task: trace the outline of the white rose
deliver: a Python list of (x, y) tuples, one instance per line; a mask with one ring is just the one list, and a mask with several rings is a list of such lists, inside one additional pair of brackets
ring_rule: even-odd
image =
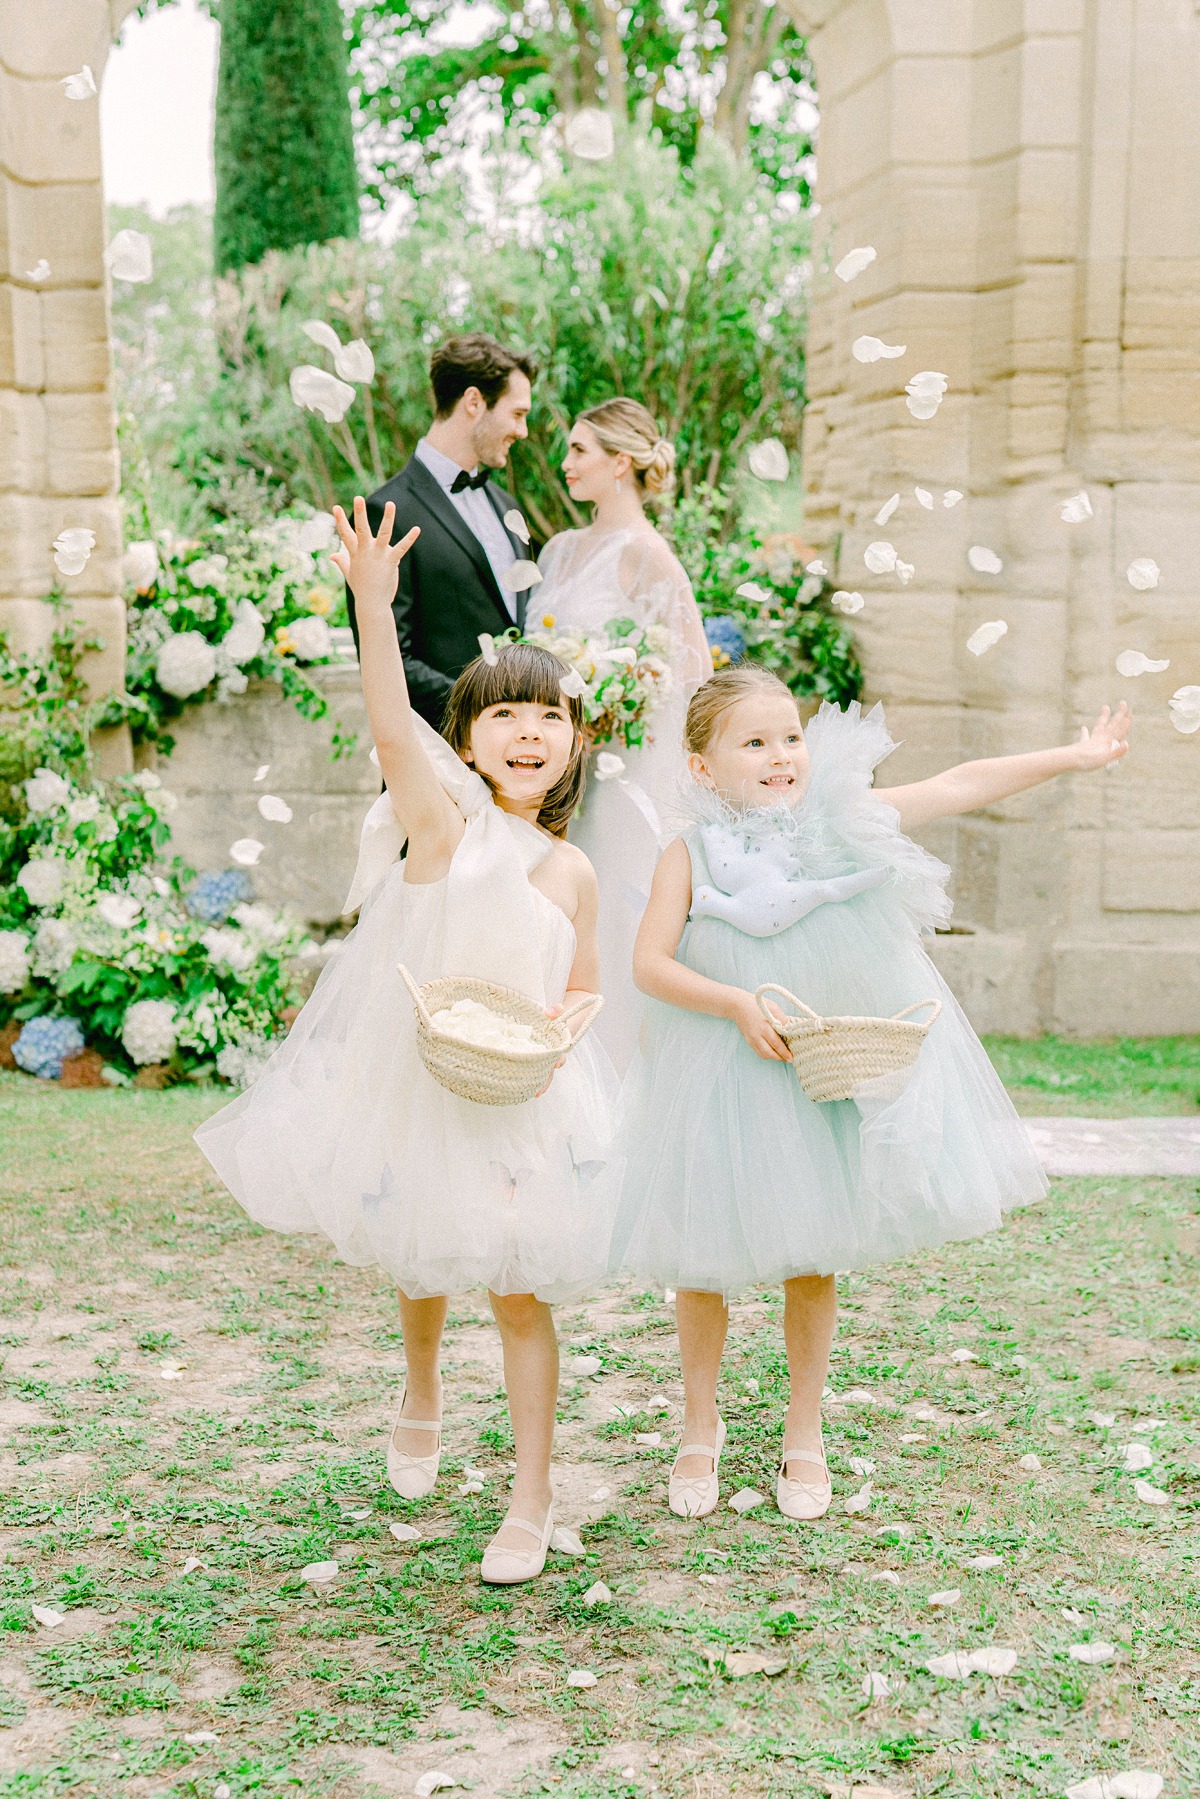
[(42, 857), (28, 861), (17, 876), (17, 883), (23, 890), (30, 904), (39, 907), (49, 907), (57, 905), (62, 897), (67, 865), (58, 857)]
[(216, 670), (216, 656), (212, 645), (196, 630), (171, 635), (161, 646), (156, 663), (155, 674), (159, 687), (176, 698), (185, 699), (207, 687), (214, 677)]
[(13, 930), (0, 931), (0, 993), (10, 994), (19, 992), (24, 986), (29, 974), (28, 940), (22, 932)]
[(122, 561), (122, 572), (125, 580), (131, 584), (137, 593), (144, 593), (157, 582), (160, 572), (160, 564), (157, 544), (152, 540), (141, 540), (128, 545)]
[(238, 605), (233, 623), (221, 642), (220, 647), (232, 663), (240, 667), (258, 654), (265, 640), (265, 627), (256, 607), (249, 600), (243, 600)]
[(294, 620), (287, 628), (287, 633), (298, 658), (303, 661), (316, 661), (332, 653), (332, 639), (329, 626), (323, 618), (317, 615), (311, 615)]
[(69, 801), (67, 808), (68, 821), (73, 828), (81, 824), (94, 821), (98, 816), (100, 809), (100, 796), (94, 793), (86, 793)]
[(65, 920), (45, 917), (39, 924), (33, 940), (34, 967), (37, 974), (53, 978), (59, 976), (71, 966), (76, 948), (76, 935)]
[(71, 796), (70, 786), (64, 779), (52, 770), (43, 767), (36, 769), (34, 776), (23, 782), (29, 812), (36, 814), (44, 814), (57, 809), (67, 803)]
[(164, 1000), (141, 1000), (133, 1003), (126, 1011), (121, 1031), (121, 1042), (133, 1061), (141, 1066), (170, 1060), (176, 1046), (175, 1015), (173, 1007)]

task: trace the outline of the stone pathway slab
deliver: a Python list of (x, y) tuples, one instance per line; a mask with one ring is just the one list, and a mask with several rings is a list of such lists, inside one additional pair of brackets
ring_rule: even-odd
[(1114, 1119), (1057, 1116), (1025, 1119), (1031, 1139), (1047, 1173), (1053, 1176), (1082, 1175), (1138, 1175), (1153, 1176), (1200, 1175), (1200, 1118), (1178, 1117), (1137, 1117)]

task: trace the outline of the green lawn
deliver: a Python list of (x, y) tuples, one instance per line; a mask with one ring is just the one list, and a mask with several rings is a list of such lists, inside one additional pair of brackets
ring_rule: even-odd
[[(1093, 1772), (1157, 1768), (1172, 1799), (1200, 1792), (1197, 1552), (1200, 1194), (1196, 1180), (1065, 1181), (996, 1237), (845, 1281), (832, 1384), (826, 1424), (837, 1506), (818, 1526), (789, 1525), (771, 1506), (687, 1526), (662, 1501), (681, 1399), (670, 1311), (659, 1294), (626, 1289), (559, 1312), (568, 1352), (602, 1356), (598, 1378), (564, 1377), (557, 1475), (560, 1516), (583, 1533), (584, 1560), (557, 1556), (532, 1588), (481, 1589), (477, 1556), (500, 1515), (509, 1447), (494, 1330), (476, 1299), (457, 1305), (448, 1338), (447, 1454), (438, 1494), (409, 1508), (381, 1481), (383, 1435), (402, 1367), (393, 1300), (375, 1273), (339, 1266), (315, 1242), (260, 1233), (218, 1188), (190, 1143), (190, 1129), (220, 1101), (212, 1092), (74, 1093), (0, 1075), (4, 1484), (0, 1624), (0, 1799), (167, 1799), (410, 1794), (420, 1774), (441, 1768), (475, 1794), (684, 1799), (885, 1790), (904, 1799), (1046, 1799)], [(730, 1428), (723, 1487), (771, 1493), (785, 1381), (775, 1298), (737, 1305), (722, 1397)], [(930, 1656), (991, 1644), (1019, 1652), (1010, 1677), (943, 1681), (924, 1669)], [(1120, 1463), (1134, 1420), (1154, 1417), (1152, 1481), (1171, 1503), (1142, 1504)], [(849, 1457), (876, 1462), (869, 1512), (849, 1517), (843, 1499), (863, 1484)], [(732, 1677), (724, 1656), (757, 1653), (780, 1671)], [(1115, 1646), (1110, 1663), (1080, 1664), (1068, 1646), (1101, 1639)], [(299, 1569), (329, 1557), (341, 1565), (331, 1586), (304, 1585)], [(67, 1613), (55, 1630), (34, 1624), (31, 1603)], [(612, 1602), (589, 1611), (582, 1594), (603, 1579)], [(463, 1493), (465, 1463), (485, 1471), (483, 1491)], [(386, 1526), (411, 1519), (421, 1539), (397, 1542)], [(862, 1682), (882, 1673), (892, 1690), (868, 1702)], [(930, 1609), (929, 1594), (960, 1588), (949, 1611)], [(590, 1690), (565, 1684), (571, 1669), (597, 1674)], [(1053, 1067), (1072, 1073), (1074, 1046), (1058, 1046)], [(1188, 1065), (1180, 1049), (1161, 1091)]]
[(1200, 1038), (1121, 1039), (1102, 1042), (1073, 1042), (1051, 1037), (1033, 1040), (989, 1036), (984, 1044), (1022, 1113), (1125, 1114), (1174, 1115), (1200, 1113)]

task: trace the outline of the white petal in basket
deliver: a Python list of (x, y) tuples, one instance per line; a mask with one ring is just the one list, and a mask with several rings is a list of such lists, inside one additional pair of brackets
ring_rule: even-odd
[(751, 473), (757, 478), (764, 481), (783, 482), (787, 480), (789, 472), (789, 462), (787, 450), (779, 439), (772, 437), (752, 445), (748, 453), (748, 463)]
[(859, 275), (876, 260), (877, 252), (873, 246), (862, 246), (853, 249), (841, 258), (834, 268), (834, 274), (841, 280), (848, 283)]
[(607, 111), (594, 107), (583, 107), (569, 118), (564, 129), (564, 143), (570, 153), (583, 161), (606, 161), (615, 153), (615, 137), (612, 117)]
[(625, 763), (621, 757), (612, 752), (602, 751), (597, 754), (594, 776), (597, 781), (604, 781), (617, 778), (623, 774), (625, 769)]
[(968, 561), (973, 570), (980, 573), (998, 574), (1002, 571), (1003, 565), (1001, 558), (990, 548), (980, 545), (974, 545), (968, 549)]
[(1088, 494), (1084, 490), (1062, 501), (1059, 510), (1060, 519), (1065, 523), (1074, 524), (1085, 522), (1093, 517), (1093, 510)]
[(852, 342), (851, 351), (854, 358), (864, 364), (871, 364), (883, 359), (895, 359), (905, 355), (907, 346), (903, 345), (890, 345), (871, 335), (863, 335)]
[(612, 1598), (612, 1592), (603, 1581), (596, 1581), (583, 1595), (583, 1603), (589, 1609), (610, 1603)]
[(334, 364), (337, 375), (344, 381), (355, 384), (368, 384), (373, 381), (375, 374), (375, 364), (373, 354), (368, 344), (362, 339), (356, 339), (338, 349), (334, 357)]
[(522, 542), (526, 544), (530, 543), (530, 534), (528, 526), (519, 510), (513, 508), (504, 514), (503, 521), (505, 528)]
[(864, 565), (874, 574), (884, 574), (894, 571), (898, 556), (893, 545), (886, 541), (875, 541), (868, 545), (863, 554)]
[(833, 610), (846, 615), (853, 615), (863, 610), (865, 603), (863, 594), (857, 591), (837, 590), (831, 595), (830, 604)]
[(1117, 656), (1115, 666), (1118, 673), (1125, 678), (1137, 678), (1144, 674), (1164, 672), (1170, 667), (1170, 660), (1155, 660), (1136, 650), (1125, 650)]
[(153, 277), (153, 252), (150, 240), (144, 233), (128, 228), (118, 232), (111, 240), (105, 254), (105, 260), (114, 279), (137, 283), (148, 283)]
[(266, 821), (284, 824), (290, 823), (294, 815), (292, 808), (281, 797), (265, 794), (258, 799), (258, 811)]
[(1068, 1654), (1071, 1659), (1085, 1665), (1102, 1665), (1113, 1660), (1117, 1652), (1116, 1646), (1106, 1641), (1097, 1640), (1084, 1643), (1071, 1644), (1068, 1649)]
[(65, 1622), (66, 1614), (53, 1607), (34, 1604), (31, 1608), (31, 1613), (36, 1623), (44, 1629), (53, 1629)]
[(566, 1681), (566, 1685), (571, 1688), (582, 1689), (589, 1689), (598, 1685), (598, 1677), (593, 1671), (586, 1669), (577, 1669), (569, 1672)]
[(984, 654), (998, 643), (1008, 632), (1008, 625), (1004, 620), (987, 621), (978, 627), (967, 640), (966, 647), (969, 652), (978, 657)]
[(255, 866), (263, 854), (264, 846), (261, 842), (247, 837), (235, 841), (230, 847), (229, 853), (232, 860), (240, 866), (248, 867)]
[(92, 70), (89, 65), (84, 65), (81, 70), (59, 80), (66, 98), (77, 101), (90, 99), (96, 97), (98, 92)]
[(1151, 558), (1139, 558), (1131, 561), (1127, 569), (1127, 578), (1131, 586), (1140, 591), (1148, 591), (1158, 587), (1160, 576), (1160, 570), (1156, 562)]
[(291, 397), (296, 405), (318, 413), (330, 424), (341, 422), (355, 397), (356, 389), (328, 372), (313, 365), (303, 364), (292, 370), (289, 383)]
[(1154, 1506), (1167, 1506), (1172, 1502), (1168, 1493), (1146, 1481), (1138, 1479), (1134, 1483), (1135, 1494), (1139, 1501)]
[(527, 559), (520, 559), (513, 562), (503, 573), (502, 582), (505, 588), (512, 592), (524, 592), (541, 583), (544, 578), (534, 561)]
[(310, 1584), (325, 1584), (333, 1580), (339, 1571), (339, 1563), (335, 1560), (326, 1560), (305, 1565), (299, 1572), (300, 1579)]
[(765, 1503), (763, 1495), (752, 1489), (744, 1488), (734, 1494), (729, 1501), (729, 1508), (735, 1511), (738, 1515), (743, 1515)]

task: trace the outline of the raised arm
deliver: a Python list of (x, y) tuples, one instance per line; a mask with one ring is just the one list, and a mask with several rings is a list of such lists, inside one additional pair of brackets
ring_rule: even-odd
[(935, 819), (966, 813), (1010, 797), (1065, 773), (1090, 771), (1110, 765), (1127, 754), (1132, 716), (1124, 701), (1114, 714), (1105, 706), (1093, 728), (1082, 727), (1078, 740), (1063, 747), (963, 763), (925, 781), (877, 790), (878, 797), (899, 811), (901, 829), (907, 833)]
[(440, 879), (462, 835), (463, 818), (441, 784), (420, 740), (411, 703), (391, 609), (400, 562), (420, 533), (416, 526), (394, 545), (391, 541), (395, 507), (388, 502), (377, 535), (370, 531), (364, 499), (355, 499), (353, 526), (340, 506), (333, 511), (343, 547), (331, 558), (356, 595), (361, 677), (369, 724), (394, 812), (409, 835), (409, 877), (419, 882)]

